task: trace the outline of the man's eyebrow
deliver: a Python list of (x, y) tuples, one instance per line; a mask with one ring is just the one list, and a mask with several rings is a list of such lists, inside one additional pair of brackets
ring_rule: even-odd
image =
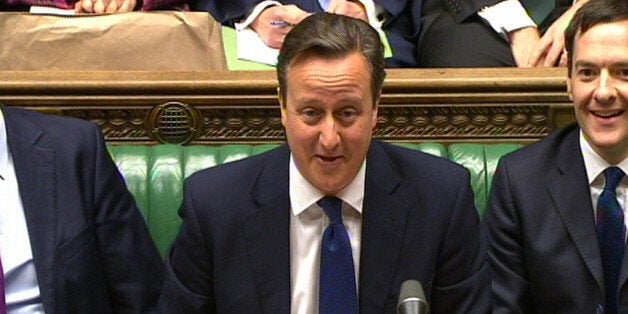
[(575, 66), (578, 67), (578, 66), (583, 67), (597, 67), (597, 66), (594, 62), (583, 60), (578, 60), (575, 62)]
[[(590, 61), (583, 60), (579, 60), (575, 62), (575, 66), (586, 67), (597, 67), (599, 66), (595, 63)], [(628, 67), (628, 60), (621, 60), (623, 61), (615, 62), (611, 63), (610, 67), (612, 68), (621, 67)]]

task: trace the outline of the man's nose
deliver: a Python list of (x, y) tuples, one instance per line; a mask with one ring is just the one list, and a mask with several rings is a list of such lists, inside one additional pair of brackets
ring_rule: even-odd
[(319, 140), (323, 147), (329, 150), (333, 149), (337, 146), (340, 141), (340, 135), (338, 131), (338, 126), (334, 116), (330, 114), (326, 116), (322, 122), (319, 136)]
[(597, 86), (594, 93), (594, 96), (597, 102), (602, 103), (608, 103), (613, 101), (617, 95), (617, 91), (615, 87), (615, 82), (614, 78), (610, 74), (608, 70), (603, 70), (600, 75)]

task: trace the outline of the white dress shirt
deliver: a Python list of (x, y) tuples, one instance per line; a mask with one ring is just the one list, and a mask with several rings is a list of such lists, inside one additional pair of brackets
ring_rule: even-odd
[[(289, 189), (291, 204), (290, 233), (291, 296), (291, 314), (318, 313), (318, 301), (320, 256), (322, 236), (325, 229), (329, 224), (329, 220), (321, 208), (315, 203), (325, 195), (306, 180), (297, 169), (294, 160), (291, 155), (289, 177)], [(358, 291), (362, 217), (362, 206), (364, 195), (365, 167), (365, 161), (354, 179), (345, 189), (335, 195), (343, 201), (342, 210), (343, 223), (349, 235), (352, 251), (356, 280), (356, 291)]]
[(0, 109), (0, 175), (3, 179), (0, 179), (0, 256), (4, 272), (7, 309), (7, 314), (16, 314), (27, 313), (31, 314), (44, 313), (32, 254), (28, 231), (12, 158), (8, 148), (6, 127), (3, 114)]
[[(584, 137), (582, 130), (580, 130), (580, 146), (582, 153), (588, 178), (590, 189), (592, 204), (594, 210), (593, 214), (595, 220), (597, 208), (597, 204), (599, 197), (602, 192), (605, 185), (605, 177), (603, 173), (605, 169), (614, 165), (611, 165), (597, 154), (586, 140)], [(624, 225), (628, 227), (628, 216), (626, 213), (628, 201), (628, 176), (624, 176), (616, 190), (618, 202), (624, 213)], [(615, 166), (619, 167), (624, 173), (628, 175), (628, 157)]]

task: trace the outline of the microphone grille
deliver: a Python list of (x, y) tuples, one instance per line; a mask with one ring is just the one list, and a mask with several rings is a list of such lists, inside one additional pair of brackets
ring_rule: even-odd
[(421, 283), (417, 280), (410, 279), (403, 282), (400, 288), (399, 298), (399, 302), (400, 302), (409, 298), (417, 298), (425, 302), (425, 297), (423, 289)]

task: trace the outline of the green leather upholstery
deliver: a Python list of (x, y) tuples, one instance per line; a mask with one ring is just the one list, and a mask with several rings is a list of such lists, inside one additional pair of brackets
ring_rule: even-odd
[[(245, 145), (187, 146), (166, 145), (146, 146), (130, 146), (109, 146), (110, 152), (117, 166), (120, 170), (146, 221), (151, 234), (160, 252), (163, 256), (178, 232), (181, 221), (177, 213), (182, 200), (184, 179), (194, 172), (209, 167), (261, 153), (278, 145)], [(494, 171), (499, 157), (520, 147), (520, 145), (506, 144), (453, 144), (446, 147), (438, 143), (423, 143), (419, 144), (399, 143), (398, 145), (422, 151), (452, 160), (466, 167), (471, 173), (471, 182), (475, 196), (475, 204), (481, 216), (484, 212)]]

